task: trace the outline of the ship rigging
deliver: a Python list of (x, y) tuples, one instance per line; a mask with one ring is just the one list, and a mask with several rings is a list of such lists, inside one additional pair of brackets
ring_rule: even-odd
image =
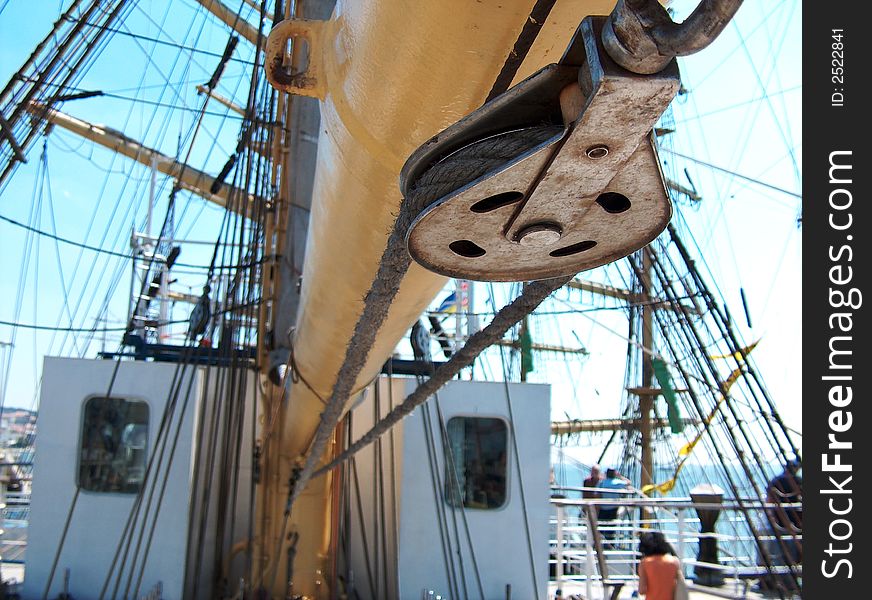
[[(160, 597), (172, 582), (179, 597), (246, 597), (260, 590), (276, 597), (403, 596), (398, 581), (420, 572), (403, 562), (402, 463), (427, 456), (445, 585), (453, 598), (493, 594), (476, 534), (477, 510), (520, 501), (516, 542), (526, 565), (514, 591), (544, 590), (543, 531), (535, 521), (539, 476), (522, 473), (524, 430), (539, 422), (526, 405), (536, 394), (505, 384), (506, 408), (474, 422), (449, 386), (440, 406), (437, 390), (462, 374), (487, 373), (497, 380), (527, 379), (523, 343), (549, 313), (577, 313), (579, 296), (592, 299), (587, 310), (625, 314), (627, 353), (622, 406), (599, 458), (613, 460), (650, 496), (683, 489), (687, 461), (712, 464), (754, 541), (759, 566), (788, 595), (802, 575), (795, 563), (781, 564), (794, 534), (769, 534), (771, 523), (757, 518), (768, 480), (802, 452), (751, 356), (753, 348), (698, 262), (698, 243), (681, 213), (667, 226), (672, 204), (705, 202), (688, 170), (675, 172), (668, 104), (685, 95), (672, 59), (706, 45), (729, 21), (741, 2), (706, 2), (679, 28), (650, 2), (621, 2), (608, 19), (613, 3), (526, 2), (524, 7), (483, 3), (460, 11), (449, 3), (340, 3), (314, 1), (175, 4), (160, 15), (122, 0), (72, 0), (3, 90), (0, 194), (21, 193), (20, 174), (33, 173), (32, 207), (26, 217), (0, 210), (3, 223), (26, 236), (3, 370), (7, 382), (19, 332), (46, 330), (45, 355), (101, 356), (91, 376), (102, 389), (82, 393), (83, 433), (68, 450), (79, 455), (77, 483), (63, 492), (65, 512), (31, 572), (30, 592), (48, 598), (83, 576), (69, 553), (82, 536), (77, 524), (104, 492), (124, 494), (107, 561), (87, 576), (95, 597)], [(433, 311), (422, 328), (435, 337), (411, 351), (416, 386), (386, 379), (404, 366), (391, 354), (446, 282), (440, 275), (477, 280), (538, 282), (487, 287), (485, 307), (481, 284), (459, 285), (455, 328)], [(58, 154), (77, 156), (106, 173), (105, 185), (64, 181), (97, 195), (81, 236), (55, 223)], [(504, 442), (502, 492), (462, 489), (463, 435)], [(56, 322), (22, 321), (27, 280), (40, 262), (40, 241), (53, 243), (63, 300), (49, 300)], [(139, 57), (160, 82), (120, 89), (90, 77), (115, 45)], [(122, 485), (84, 432), (120, 411), (126, 415), (111, 460), (127, 452)], [(185, 517), (171, 548), (183, 568), (170, 570), (154, 555), (172, 518)], [(136, 398), (148, 392), (135, 378), (154, 377), (151, 418)], [(785, 197), (793, 192), (749, 176), (744, 183)], [(97, 100), (130, 104), (124, 116), (95, 109)], [(118, 294), (129, 276), (131, 301), (119, 312)], [(52, 378), (72, 376), (60, 361), (47, 368)], [(362, 489), (358, 469), (370, 472), (373, 490)], [(749, 331), (752, 318), (743, 287), (740, 294)], [(627, 257), (579, 279), (575, 273)], [(552, 424), (554, 435), (585, 426)], [(420, 420), (424, 437), (414, 442), (410, 433)], [(566, 347), (536, 339), (544, 352)], [(62, 427), (60, 417), (45, 418), (45, 428)], [(483, 406), (498, 390), (481, 387)], [(687, 441), (678, 449), (665, 430)], [(588, 203), (562, 209), (575, 196)], [(60, 249), (79, 252), (73, 263)]]

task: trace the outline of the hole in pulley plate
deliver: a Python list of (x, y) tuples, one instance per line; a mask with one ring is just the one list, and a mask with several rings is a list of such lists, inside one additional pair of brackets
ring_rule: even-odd
[(592, 240), (588, 240), (557, 249), (549, 253), (549, 255), (556, 258), (574, 255), (588, 250), (597, 245), (597, 242)]
[(605, 211), (611, 214), (618, 214), (630, 209), (631, 203), (627, 197), (619, 193), (613, 192), (605, 192), (598, 197), (596, 201)]
[(486, 252), (485, 250), (470, 240), (458, 240), (449, 244), (449, 248), (457, 255), (467, 258), (477, 258), (483, 256)]
[(524, 197), (523, 193), (516, 191), (511, 191), (494, 195), (483, 199), (473, 204), (470, 208), (471, 211), (477, 213), (485, 213), (516, 203)]

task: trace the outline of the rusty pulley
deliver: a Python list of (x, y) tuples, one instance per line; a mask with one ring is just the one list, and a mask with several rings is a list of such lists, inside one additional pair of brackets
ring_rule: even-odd
[(431, 270), (452, 277), (494, 281), (534, 280), (569, 275), (617, 260), (650, 242), (666, 227), (672, 212), (650, 131), (679, 89), (679, 72), (674, 60), (658, 73), (643, 75), (629, 72), (610, 59), (600, 43), (604, 17), (587, 17), (560, 63), (549, 65), (428, 141), (409, 158), (401, 174), (401, 189), (416, 217), (406, 236), (408, 249), (414, 260)]

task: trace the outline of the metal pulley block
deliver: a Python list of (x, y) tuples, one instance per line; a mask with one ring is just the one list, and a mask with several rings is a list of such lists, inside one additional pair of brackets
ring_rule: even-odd
[(452, 277), (489, 281), (522, 281), (569, 275), (614, 261), (650, 243), (666, 226), (671, 216), (671, 206), (650, 132), (679, 89), (678, 69), (674, 59), (659, 73), (647, 75), (633, 74), (614, 63), (603, 50), (600, 34), (605, 18), (591, 16), (584, 20), (560, 63), (549, 65), (428, 141), (411, 156), (401, 172), (401, 189), (415, 217), (405, 237), (412, 258), (430, 270)]

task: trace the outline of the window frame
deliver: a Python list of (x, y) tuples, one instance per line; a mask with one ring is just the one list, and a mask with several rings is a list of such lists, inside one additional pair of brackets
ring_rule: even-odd
[[(151, 447), (151, 424), (152, 406), (148, 399), (142, 397), (122, 395), (90, 394), (83, 399), (80, 405), (79, 416), (79, 425), (76, 448), (76, 460), (73, 481), (74, 485), (80, 492), (98, 495), (105, 495), (134, 496), (139, 494), (145, 486), (144, 479), (135, 491), (90, 489), (82, 484), (81, 475), (83, 452), (83, 443), (85, 439), (85, 428), (88, 404), (93, 400), (105, 399), (142, 404), (146, 406), (146, 415), (145, 424), (146, 428), (145, 441), (145, 454), (144, 467), (147, 469)], [(124, 426), (119, 430), (123, 432)], [(125, 426), (131, 424), (127, 422)]]
[[(452, 415), (445, 420), (445, 436), (448, 446), (443, 443), (443, 457), (444, 467), (443, 474), (445, 478), (443, 482), (441, 498), (443, 502), (453, 509), (458, 510), (472, 510), (490, 512), (505, 511), (511, 502), (511, 493), (512, 481), (511, 477), (512, 453), (511, 437), (512, 429), (507, 419), (501, 415), (459, 413)], [(448, 477), (452, 476), (451, 464), (456, 460), (451, 443), (449, 428), (451, 421), (458, 418), (480, 420), (493, 420), (498, 421), (503, 425), (505, 432), (505, 452), (504, 495), (502, 504), (493, 507), (469, 506), (463, 501), (456, 503), (451, 499)]]

